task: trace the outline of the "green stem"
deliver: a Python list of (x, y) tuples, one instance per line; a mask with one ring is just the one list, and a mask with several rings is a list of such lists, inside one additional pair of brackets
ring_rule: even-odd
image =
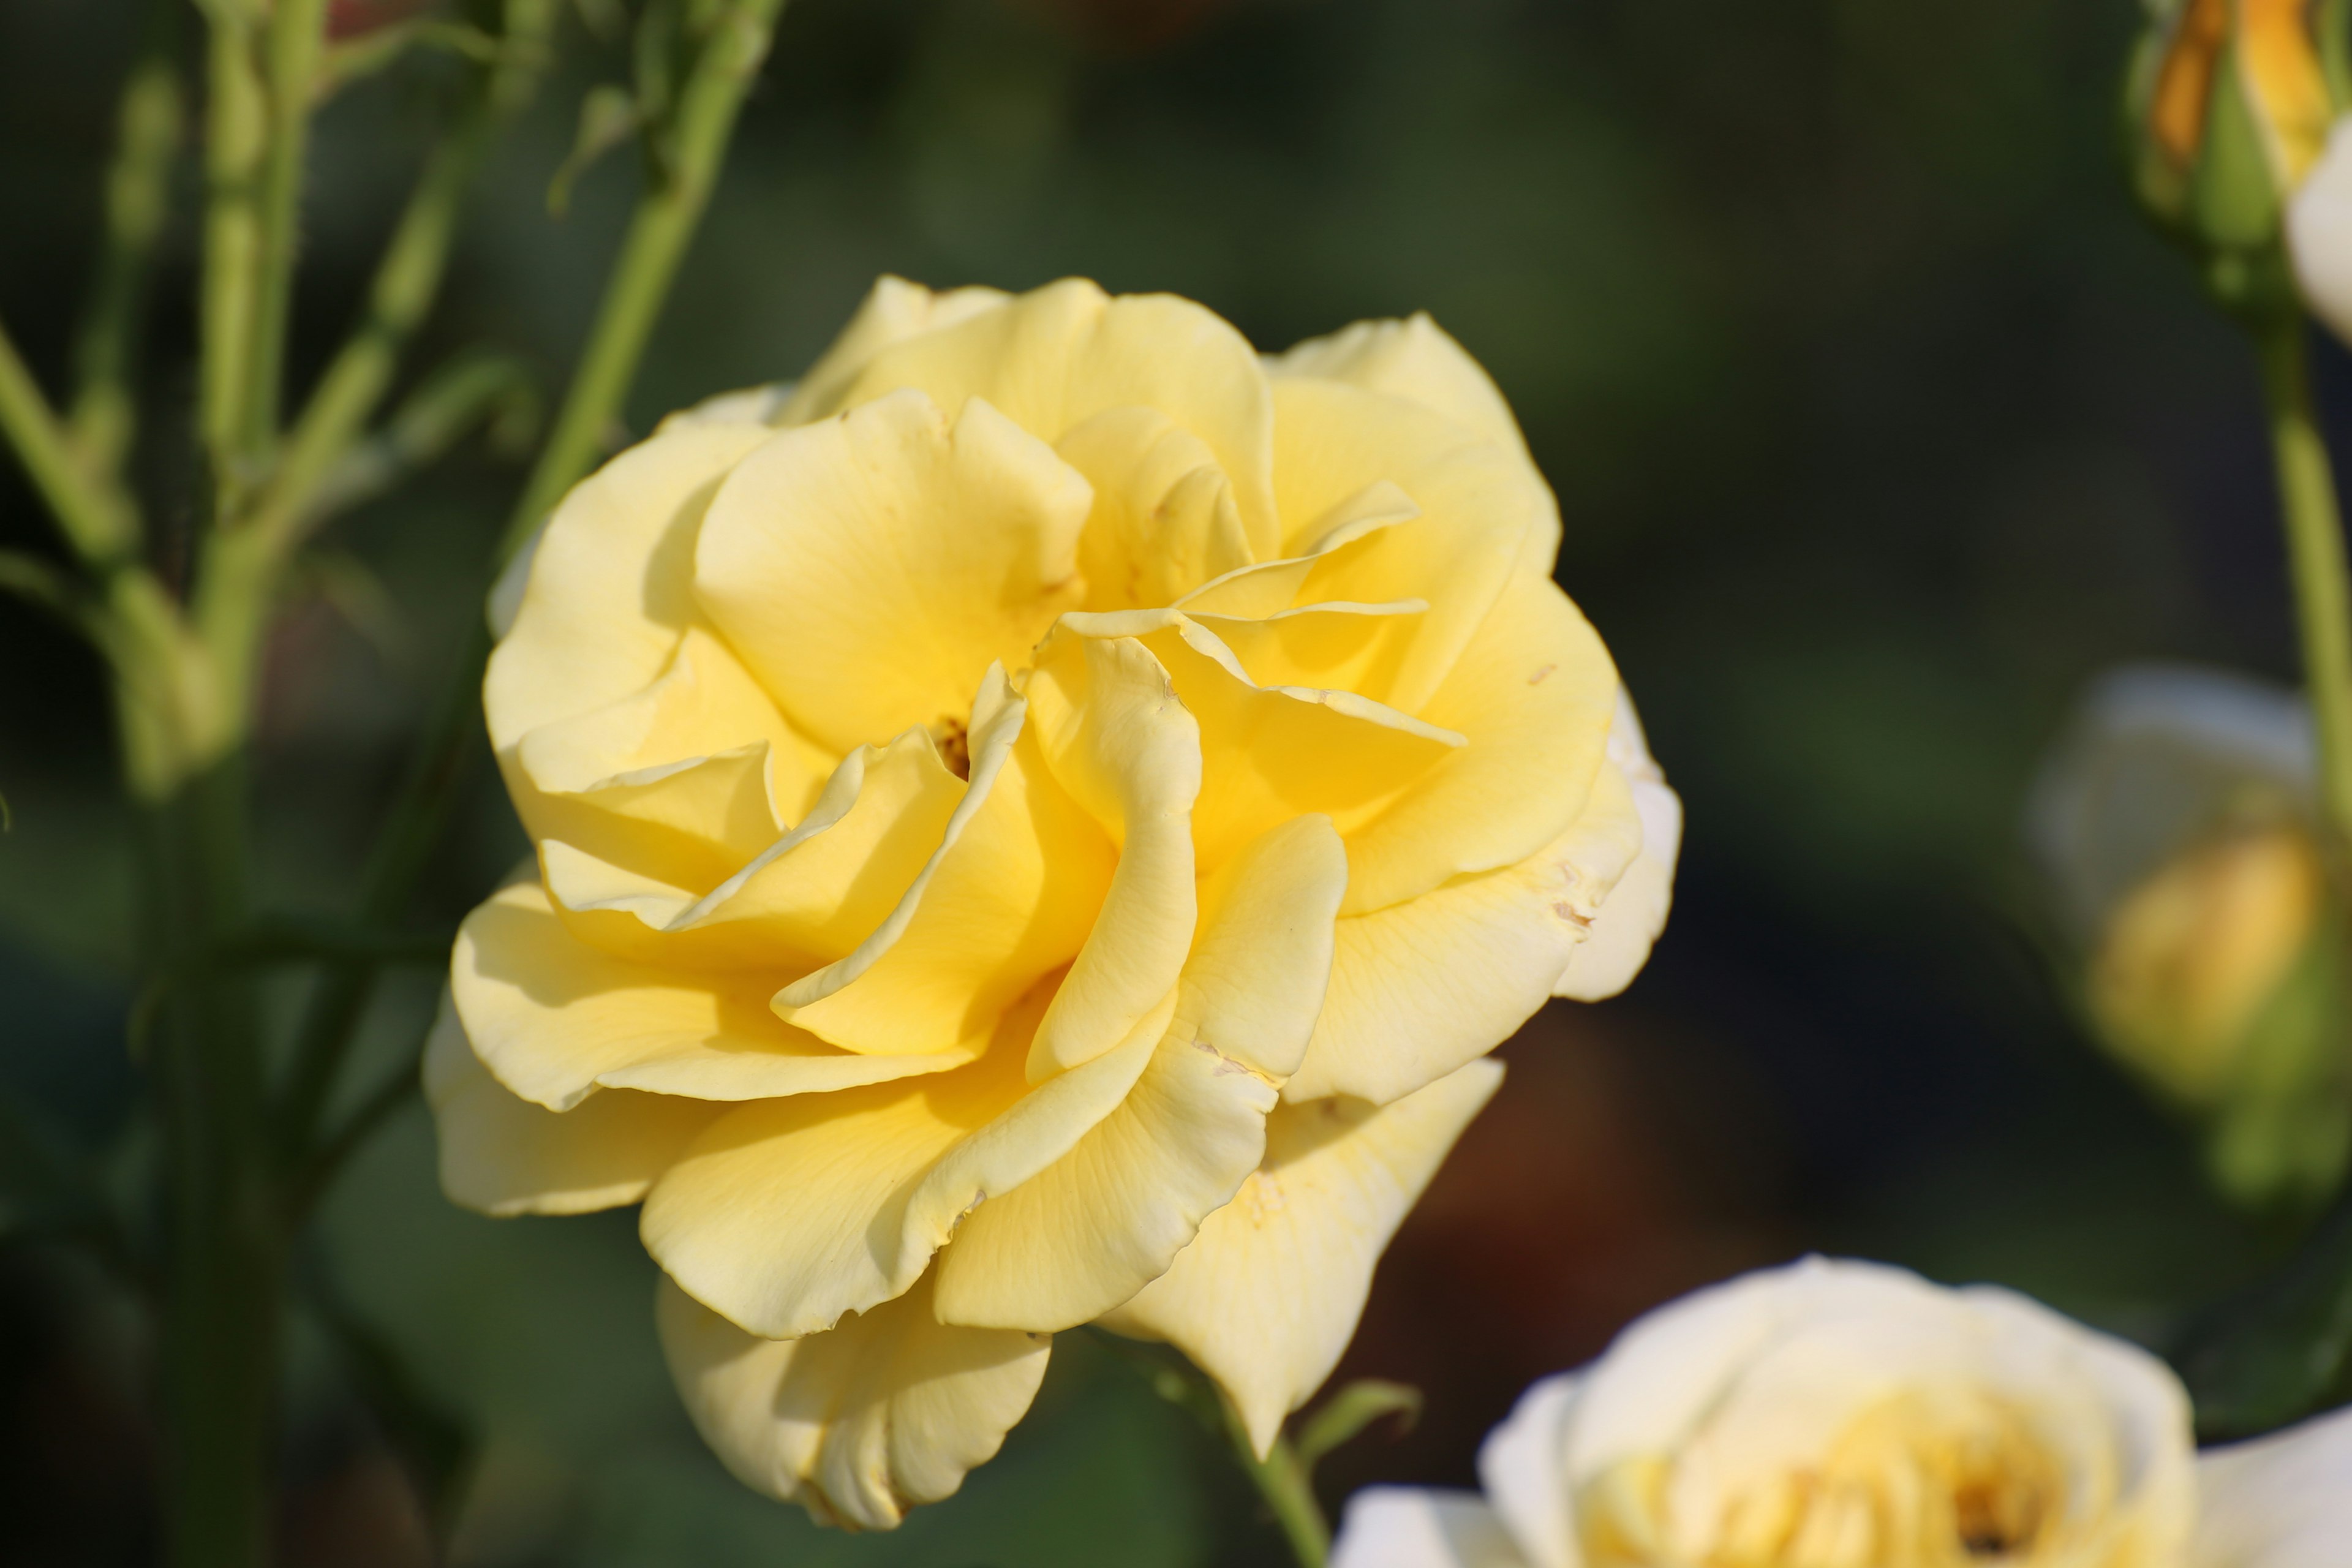
[(1219, 1399), (1228, 1439), (1236, 1461), (1267, 1506), (1302, 1568), (1324, 1568), (1329, 1554), (1332, 1535), (1316, 1498), (1307, 1468), (1300, 1460), (1286, 1433), (1278, 1433), (1265, 1458), (1258, 1458), (1240, 1418), (1229, 1401)]
[[(713, 188), (738, 113), (765, 54), (783, 0), (739, 0), (715, 17), (678, 100), (672, 176), (640, 197), (579, 366), (493, 558), (500, 564), (523, 544), (569, 489), (587, 473), (602, 449), (604, 433), (615, 422), (652, 330)], [(358, 921), (387, 926), (399, 920), (433, 851), (481, 730), (479, 683), (491, 639), (478, 618), (470, 618), (467, 638), (431, 717), (362, 879)], [(305, 1016), (279, 1121), (292, 1148), (309, 1147), (373, 986), (379, 964), (356, 959), (328, 973)]]
[(269, 126), (258, 206), (259, 229), (255, 282), (254, 340), (248, 369), (250, 384), (244, 401), (247, 444), (257, 452), (266, 451), (277, 436), (294, 270), (302, 181), (307, 157), (309, 122), (325, 49), (326, 0), (273, 0), (268, 40), (267, 84)]
[(2286, 315), (2259, 330), (2258, 342), (2296, 606), (2307, 692), (2317, 740), (2320, 805), (2337, 865), (2352, 854), (2352, 585), (2347, 583), (2343, 528), (2330, 464), (2314, 416), (2305, 326), (2298, 315)]
[(257, 58), (257, 27), (247, 0), (205, 0), (209, 26), (206, 129), (206, 212), (204, 246), (199, 423), (213, 469), (214, 516), (224, 521), (240, 510), (246, 488), (257, 471), (259, 454), (252, 447), (249, 401), (253, 384), (263, 235), (260, 186), (270, 127), (268, 95)]
[(297, 422), (254, 523), (279, 559), (291, 551), (313, 514), (309, 501), (380, 405), (399, 366), (400, 359), (438, 293), (467, 193), (499, 125), (529, 101), (544, 65), (554, 11), (549, 0), (510, 0), (497, 60), (481, 69), (470, 101), (432, 150), (375, 273), (365, 314), (320, 380)]
[(136, 524), (127, 500), (94, 477), (78, 458), (68, 436), (4, 329), (0, 327), (0, 426), (72, 548), (84, 562), (103, 566), (127, 555), (135, 538)]
[(76, 389), (68, 419), (77, 452), (92, 473), (117, 474), (136, 432), (136, 404), (130, 374), (155, 249), (168, 216), (171, 174), (181, 144), (184, 108), (177, 59), (177, 0), (156, 0), (151, 10), (147, 42), (123, 89), (118, 113), (118, 147), (105, 186), (105, 237), (75, 355)]
[(166, 994), (156, 1057), (167, 1166), (168, 1250), (163, 1345), (163, 1468), (166, 1557), (175, 1568), (257, 1568), (266, 1558), (284, 1237), (268, 1153), (255, 1006), (248, 984), (234, 973), (205, 963), (221, 935), (243, 924), (245, 794), (241, 759), (233, 755), (187, 779), (173, 795), (146, 809), (149, 939), (154, 973), (193, 976)]

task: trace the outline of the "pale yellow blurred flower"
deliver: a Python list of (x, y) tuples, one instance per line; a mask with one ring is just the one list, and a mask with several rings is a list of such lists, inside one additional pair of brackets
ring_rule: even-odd
[(1375, 1488), (1350, 1500), (1331, 1568), (2335, 1568), (2352, 1532), (2352, 1414), (2341, 1413), (2253, 1443), (2194, 1454), (2187, 1394), (2161, 1361), (2003, 1289), (1942, 1289), (1897, 1268), (1814, 1258), (1695, 1293), (1637, 1320), (1590, 1368), (1535, 1384), (1480, 1452), (1483, 1494)]
[(2100, 1040), (2125, 1064), (2203, 1122), (2209, 1165), (2220, 1185), (2242, 1201), (2319, 1197), (2333, 1190), (2352, 1143), (2352, 1016), (2347, 1016), (2343, 920), (2318, 846), (2313, 803), (2310, 722), (2294, 695), (2233, 674), (2181, 666), (2136, 666), (2115, 672), (2095, 685), (2043, 770), (2034, 798), (2032, 832), (2081, 958), (2084, 1009)]
[(696, 1424), (740, 1478), (847, 1526), (885, 1529), (990, 1456), (1038, 1386), (1054, 1332), (1094, 1321), (1179, 1344), (1222, 1384), (1261, 1447), (1329, 1371), (1351, 1332), (1381, 1247), (1501, 1074), (1482, 1058), (1550, 995), (1606, 996), (1637, 971), (1665, 917), (1680, 818), (1601, 641), (1550, 578), (1559, 521), (1506, 405), (1478, 365), (1424, 318), (1365, 324), (1268, 361), (1200, 306), (1066, 282), (1021, 297), (883, 281), (829, 353), (795, 385), (731, 394), (678, 416), (573, 491), (491, 603), (502, 636), (486, 683), (490, 734), (538, 863), (466, 922), (429, 1072), (448, 1192), (491, 1213), (572, 1212), (643, 1200), (642, 1237), (665, 1272), (663, 1341)]

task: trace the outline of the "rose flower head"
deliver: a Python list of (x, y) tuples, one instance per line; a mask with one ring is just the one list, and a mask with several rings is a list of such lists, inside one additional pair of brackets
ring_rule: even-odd
[(1478, 1455), (1484, 1494), (1383, 1487), (1360, 1491), (1349, 1503), (1331, 1568), (2335, 1568), (2352, 1543), (2352, 1411), (2340, 1411), (2266, 1437), (2196, 1453), (2189, 1397), (2174, 1373), (2151, 1354), (2000, 1288), (1943, 1289), (1896, 1268), (1814, 1258), (1697, 1291), (1638, 1319), (1588, 1368), (1534, 1384)]
[(1023, 296), (885, 281), (799, 384), (729, 395), (678, 416), (574, 489), (492, 601), (503, 630), (485, 685), (490, 735), (537, 863), (465, 922), (427, 1068), (447, 1193), (488, 1213), (572, 1213), (642, 1202), (642, 1238), (666, 1275), (657, 1320), (697, 1426), (745, 1482), (851, 1527), (887, 1528), (992, 1455), (1037, 1389), (1054, 1332), (1093, 1321), (1180, 1346), (1226, 1391), (1261, 1449), (1329, 1373), (1355, 1326), (1379, 1252), (1501, 1073), (1485, 1056), (1550, 995), (1606, 996), (1637, 971), (1664, 919), (1680, 820), (1601, 642), (1551, 578), (1558, 513), (1502, 399), (1475, 363), (1425, 319), (1362, 324), (1268, 361), (1204, 308), (1066, 281)]

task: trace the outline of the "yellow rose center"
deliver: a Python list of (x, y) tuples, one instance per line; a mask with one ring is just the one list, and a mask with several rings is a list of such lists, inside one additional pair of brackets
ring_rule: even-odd
[(1987, 1564), (2037, 1565), (2059, 1547), (2065, 1489), (2065, 1467), (2043, 1444), (2028, 1415), (2017, 1405), (1978, 1389), (1911, 1390), (1864, 1409), (1826, 1448), (1734, 1493), (1694, 1557), (1670, 1539), (1666, 1507), (1674, 1479), (1671, 1464), (1637, 1460), (1618, 1466), (1587, 1489), (1579, 1511), (1580, 1538), (1589, 1568), (1981, 1568)]

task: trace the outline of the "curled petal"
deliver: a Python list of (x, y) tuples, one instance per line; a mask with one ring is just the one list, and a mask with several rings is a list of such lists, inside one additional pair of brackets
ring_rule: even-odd
[(1501, 1064), (1481, 1059), (1385, 1108), (1338, 1099), (1280, 1108), (1267, 1121), (1267, 1154), (1231, 1203), (1210, 1215), (1168, 1271), (1102, 1321), (1118, 1331), (1173, 1342), (1218, 1383), (1239, 1412), (1260, 1455), (1267, 1451), (1284, 1419), (1328, 1377), (1357, 1325), (1379, 1256), (1461, 1132), (1501, 1081)]
[(803, 974), (845, 956), (884, 922), (940, 847), (958, 809), (973, 797), (971, 785), (949, 769), (928, 733), (917, 729), (883, 747), (860, 747), (844, 759), (798, 827), (768, 844), (730, 877), (702, 895), (615, 866), (556, 839), (542, 841), (541, 860), (557, 909), (583, 939), (614, 955), (675, 967), (740, 969), (777, 977)]
[(1008, 1017), (991, 1054), (974, 1066), (924, 1080), (746, 1104), (717, 1121), (681, 1155), (647, 1195), (640, 1230), (648, 1249), (685, 1290), (751, 1331), (780, 1338), (812, 1333), (907, 1291), (968, 1212), (1051, 1164), (1120, 1103), (1142, 1070), (1173, 1009), (1173, 995), (1117, 1048), (1031, 1089), (1022, 1076), (1023, 1046), (1042, 1008), (1042, 995)]
[(843, 1047), (878, 1054), (923, 1053), (988, 1037), (1003, 1010), (1048, 972), (1069, 962), (1086, 942), (1116, 867), (1110, 844), (1094, 821), (1055, 783), (1024, 724), (1027, 705), (1006, 691), (1001, 672), (992, 671), (972, 712), (970, 788), (948, 820), (938, 847), (886, 919), (846, 956), (784, 987), (773, 999), (780, 1016)]
[(776, 1018), (759, 977), (660, 967), (620, 960), (583, 942), (565, 926), (536, 883), (505, 888), (472, 913), (460, 930), (452, 965), (451, 992), (475, 1051), (509, 1092), (555, 1111), (571, 1111), (604, 1089), (633, 1089), (706, 1100), (732, 1100), (825, 1091), (952, 1068), (972, 1059), (970, 1049), (902, 1056), (862, 1055), (839, 1049)]
[(1051, 1352), (1049, 1336), (942, 1325), (933, 1319), (928, 1282), (824, 1333), (776, 1341), (749, 1335), (663, 1279), (656, 1318), (665, 1357), (697, 1429), (739, 1480), (768, 1496), (801, 1503), (818, 1520), (856, 1529), (891, 1530), (909, 1507), (941, 1500), (958, 1490), (965, 1473), (992, 1458), (1034, 1399)]
[(1142, 644), (1130, 640), (1057, 637), (1049, 640), (1030, 689), (1041, 748), (1063, 786), (1101, 823), (1119, 847), (1119, 859), (1094, 925), (1032, 1042), (1028, 1069), (1033, 1081), (1090, 1059), (1119, 1040), (1173, 988), (1193, 937), (1196, 909), (1192, 812), (1201, 782), (1202, 745), (1199, 726), (1179, 700), (1167, 673)]
[(1251, 347), (1234, 328), (1198, 304), (1162, 294), (1111, 298), (1092, 283), (1072, 279), (1033, 291), (950, 327), (906, 339), (878, 352), (841, 395), (838, 406), (850, 407), (900, 388), (920, 388), (945, 409), (959, 409), (971, 398), (983, 398), (1034, 435), (1052, 443), (1106, 410), (1131, 406), (1155, 409), (1203, 443), (1225, 475), (1255, 557), (1271, 558), (1278, 535), (1270, 479), (1272, 412), (1265, 375)]
[(1173, 1018), (1141, 1077), (1119, 1105), (1048, 1168), (969, 1214), (940, 1264), (940, 1314), (948, 1321), (1048, 1329), (1076, 1326), (1118, 1305), (1163, 1271), (1195, 1235), (1203, 1216), (1228, 1202), (1265, 1152), (1264, 1120), (1276, 1102), (1275, 1072), (1295, 1060), (1314, 1019), (1328, 967), (1333, 915), (1345, 879), (1345, 858), (1327, 820), (1309, 816), (1277, 829), (1207, 887), (1201, 931), (1183, 973)]
[(1419, 715), (1487, 615), (1551, 505), (1548, 490), (1521, 457), (1411, 401), (1328, 380), (1287, 379), (1274, 383), (1278, 489), (1283, 517), (1306, 527), (1284, 542), (1282, 554), (1303, 555), (1324, 536), (1323, 520), (1337, 507), (1382, 480), (1395, 486), (1420, 510), (1414, 520), (1373, 531), (1316, 572), (1312, 589), (1317, 599), (1374, 604), (1420, 598), (1430, 604), (1386, 687), (1366, 689), (1364, 695)]
[(620, 1090), (597, 1093), (571, 1111), (560, 1114), (517, 1097), (499, 1084), (476, 1055), (446, 994), (425, 1050), (425, 1091), (436, 1125), (441, 1186), (451, 1202), (494, 1215), (581, 1214), (636, 1203), (674, 1157), (719, 1115), (718, 1109), (698, 1100)]
[(650, 684), (606, 706), (537, 727), (500, 756), (511, 794), (532, 837), (562, 839), (648, 875), (708, 887), (721, 879), (783, 832), (783, 822), (804, 813), (833, 764), (831, 757), (797, 734), (725, 645), (704, 626), (688, 626), (665, 671)]
[(839, 418), (782, 433), (737, 464), (709, 507), (695, 554), (695, 595), (711, 619), (796, 724), (835, 752), (958, 715), (992, 662), (1020, 663), (1059, 613), (1080, 601), (1076, 547), (1092, 500), (1087, 482), (1041, 442), (981, 400), (965, 402), (953, 424), (921, 393), (908, 390), (855, 409)]

